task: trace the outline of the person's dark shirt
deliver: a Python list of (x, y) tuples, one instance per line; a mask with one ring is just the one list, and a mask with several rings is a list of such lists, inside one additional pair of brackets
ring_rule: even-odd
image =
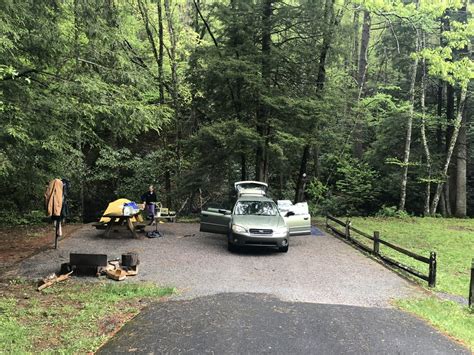
[(157, 197), (155, 192), (149, 192), (149, 191), (147, 192), (141, 196), (142, 200), (143, 201), (147, 204), (151, 204), (153, 202), (157, 202)]

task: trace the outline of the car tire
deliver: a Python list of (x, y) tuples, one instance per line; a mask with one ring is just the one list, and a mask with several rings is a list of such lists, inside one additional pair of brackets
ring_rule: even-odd
[(283, 247), (279, 247), (279, 251), (284, 253), (288, 252), (289, 247), (287, 246)]
[(236, 252), (237, 250), (237, 246), (236, 246), (233, 244), (229, 242), (228, 243), (228, 251), (231, 252)]

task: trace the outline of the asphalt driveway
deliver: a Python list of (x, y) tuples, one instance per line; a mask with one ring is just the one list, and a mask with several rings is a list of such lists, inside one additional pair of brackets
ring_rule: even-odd
[(419, 320), (395, 309), (358, 307), (354, 306), (284, 302), (268, 295), (254, 294), (235, 294), (231, 293), (197, 298), (192, 300), (171, 302), (153, 305), (129, 323), (107, 344), (97, 353), (102, 354), (136, 353), (157, 354), (259, 354), (263, 353), (286, 354), (470, 354), (467, 350), (452, 342)]

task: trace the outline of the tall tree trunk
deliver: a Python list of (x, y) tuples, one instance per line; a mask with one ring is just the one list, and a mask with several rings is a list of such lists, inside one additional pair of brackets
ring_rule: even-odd
[(325, 31), (319, 59), (318, 70), (316, 85), (317, 90), (320, 94), (324, 86), (326, 77), (326, 60), (330, 46), (332, 38), (335, 21), (335, 17), (334, 6), (335, 0), (326, 0), (324, 13)]
[(455, 112), (455, 104), (454, 106), (455, 98), (455, 91), (452, 85), (448, 84), (447, 84), (446, 107), (446, 117), (448, 126), (447, 127), (446, 133), (445, 148), (445, 152), (447, 152), (449, 148), (450, 143), (452, 134), (453, 132), (453, 128), (452, 124), (454, 120)]
[(466, 118), (464, 114), (463, 115), (459, 132), (457, 145), (456, 164), (456, 188), (455, 211), (454, 213), (456, 217), (462, 218), (466, 217), (467, 211), (467, 203), (466, 198), (467, 188), (467, 168), (466, 163), (467, 159), (467, 155), (466, 124)]
[(359, 48), (360, 34), (359, 36), (360, 26), (359, 21), (360, 15), (360, 11), (361, 10), (357, 9), (357, 5), (354, 5), (353, 26), (353, 50), (352, 54), (353, 60), (352, 75), (355, 80), (357, 80), (358, 76), (359, 56)]
[(182, 137), (180, 117), (179, 87), (179, 80), (177, 70), (177, 44), (178, 40), (176, 30), (175, 32), (173, 14), (171, 8), (170, 0), (164, 0), (164, 7), (170, 43), (168, 50), (168, 55), (170, 59), (171, 75), (171, 94), (173, 105), (175, 121), (175, 139), (176, 169), (176, 173), (179, 179), (181, 173), (181, 141)]
[(241, 153), (241, 180), (243, 181), (247, 180), (247, 176), (246, 159), (246, 155), (245, 153)]
[(280, 166), (279, 179), (279, 188), (278, 199), (283, 199), (284, 181), (283, 170)]
[[(255, 179), (258, 181), (263, 181), (264, 179), (264, 144), (266, 143), (260, 142), (256, 149), (255, 174)], [(258, 135), (262, 137), (263, 135), (263, 130), (259, 127), (259, 123), (257, 123), (257, 131)]]
[[(194, 0), (193, 1), (197, 14), (202, 21), (207, 32), (210, 36), (216, 48), (219, 49), (219, 46), (217, 40), (212, 31), (208, 22), (204, 17), (200, 9), (200, 1)], [(237, 119), (240, 120), (240, 114), (239, 107), (236, 101), (234, 91), (232, 86), (229, 80), (230, 79), (226, 77), (226, 84), (229, 90), (230, 95), (233, 105)], [(221, 59), (222, 57), (222, 53), (218, 50), (218, 54)], [(232, 0), (231, 5), (234, 3)]]
[[(256, 179), (259, 181), (267, 181), (268, 177), (268, 155), (269, 135), (268, 110), (267, 106), (260, 97), (257, 112), (257, 119), (256, 130), (262, 140), (256, 150)], [(264, 0), (262, 10), (262, 29), (261, 52), (261, 73), (263, 85), (267, 93), (270, 89), (270, 66), (271, 44), (271, 21), (273, 0)], [(259, 95), (263, 95), (262, 91)]]
[[(437, 137), (437, 152), (440, 156), (444, 152), (443, 135), (443, 127), (442, 123), (443, 109), (443, 100), (445, 88), (445, 82), (441, 80), (438, 81), (437, 100), (437, 114), (438, 118)], [(446, 203), (445, 194), (444, 190), (440, 197), (440, 206), (442, 215), (446, 217), (448, 214)]]
[[(164, 51), (163, 28), (163, 21), (161, 0), (157, 0), (158, 30), (158, 48), (157, 48), (150, 21), (147, 7), (142, 0), (138, 0), (138, 5), (145, 27), (147, 35), (157, 67), (158, 73), (158, 79), (159, 99), (160, 105), (163, 105), (165, 101), (164, 92), (164, 80), (163, 61)], [(168, 208), (171, 208), (171, 173), (168, 167), (164, 175), (165, 182), (166, 204)], [(165, 148), (168, 141), (167, 136), (163, 138)]]
[[(197, 94), (197, 89), (193, 84), (191, 87), (191, 102), (190, 106), (191, 132), (194, 133), (199, 129), (199, 123), (197, 111), (197, 104), (196, 100)], [(197, 9), (200, 7), (200, 0), (196, 0), (196, 6), (194, 6), (194, 10), (192, 18), (192, 23), (191, 25), (196, 35), (199, 35), (200, 40), (205, 32), (203, 31), (201, 36), (201, 32), (199, 24), (199, 13)], [(190, 72), (195, 72), (197, 65), (197, 59), (195, 55), (191, 55), (189, 62)]]
[(157, 0), (157, 4), (158, 26), (158, 58), (157, 62), (158, 68), (159, 93), (160, 104), (163, 105), (164, 103), (164, 86), (163, 63), (164, 50), (163, 25), (162, 4), (162, 0)]
[(310, 147), (309, 145), (305, 145), (303, 151), (297, 183), (295, 196), (294, 203), (302, 202), (304, 197), (304, 184), (306, 176), (307, 163), (310, 155)]
[(146, 6), (147, 5), (142, 2), (142, 0), (138, 0), (138, 5), (141, 16), (144, 22), (145, 28), (147, 35), (148, 40), (152, 49), (153, 55), (157, 64), (158, 68), (158, 74), (160, 71), (160, 64), (159, 66), (160, 61), (160, 57), (157, 50), (155, 41), (153, 33), (151, 29), (150, 21), (149, 19), (148, 10)]
[(169, 169), (168, 168), (165, 172), (164, 176), (165, 182), (166, 203), (166, 205), (167, 208), (172, 208), (172, 204), (171, 193), (172, 189), (171, 188), (171, 173)]
[[(158, 31), (158, 55), (157, 62), (158, 70), (159, 92), (159, 99), (160, 105), (164, 105), (165, 101), (164, 90), (164, 72), (163, 68), (164, 50), (164, 36), (163, 21), (162, 0), (157, 0)], [(171, 173), (169, 165), (164, 175), (165, 181), (166, 205), (169, 208), (171, 208), (172, 201), (171, 197), (172, 193), (171, 184)], [(167, 139), (165, 139), (165, 148), (167, 145)]]
[[(453, 131), (451, 137), (442, 172), (442, 177), (446, 179), (449, 167), (458, 136), (462, 121), (464, 107), (466, 99), (467, 92), (467, 88), (462, 87), (461, 92), (457, 114), (454, 123)], [(431, 204), (431, 213), (433, 216), (436, 212), (440, 196), (444, 183), (442, 182), (437, 184), (437, 188)]]
[[(446, 182), (443, 187), (443, 193), (445, 208), (447, 217), (452, 217), (451, 201), (452, 200), (450, 194), (451, 189), (450, 189), (449, 185), (450, 181), (450, 176), (448, 175), (446, 175), (446, 179), (445, 177)], [(436, 212), (437, 211), (433, 212), (436, 213)]]
[[(446, 206), (445, 197), (445, 193), (444, 188), (441, 194), (439, 205), (440, 206), (441, 214), (444, 217), (448, 216), (447, 215)], [(430, 210), (430, 214), (431, 216), (431, 212)]]
[[(426, 84), (426, 62), (425, 58), (422, 58), (422, 67), (421, 90), (421, 107), (422, 111), (421, 124), (421, 134), (423, 147), (426, 159), (427, 171), (424, 210), (424, 216), (429, 216), (430, 210), (431, 184), (431, 156), (429, 147), (426, 135), (426, 108), (425, 104)], [(426, 48), (425, 47), (425, 35), (423, 32), (422, 45), (422, 49)]]
[[(325, 31), (324, 29), (323, 41), (319, 58), (316, 85), (316, 95), (321, 98), (326, 81), (326, 68), (327, 58), (332, 42), (334, 31), (343, 14), (341, 10), (336, 17), (336, 14), (334, 8), (335, 4), (335, 0), (325, 0), (324, 17)], [(300, 165), (300, 167), (295, 190), (295, 203), (300, 202), (304, 197), (304, 191), (305, 179), (307, 167), (307, 163), (311, 155), (311, 146), (309, 142), (307, 142), (304, 147)], [(313, 131), (313, 126), (310, 130)]]
[[(466, 164), (467, 160), (467, 148), (466, 125), (465, 105), (463, 108), (461, 126), (459, 132), (458, 140), (456, 150), (456, 174), (455, 213), (456, 217), (464, 218), (467, 214), (467, 204), (466, 197), (467, 191), (466, 187), (467, 181), (467, 168)], [(467, 22), (467, 0), (465, 0), (460, 12), (460, 22), (466, 24)], [(455, 55), (457, 54), (461, 57), (467, 57), (469, 54), (467, 46), (463, 48), (455, 50)]]
[[(445, 155), (447, 156), (453, 132), (453, 124), (455, 113), (455, 88), (450, 84), (446, 82), (446, 115), (447, 127), (445, 133)], [(451, 193), (455, 190), (455, 182), (452, 178), (456, 173), (452, 164), (448, 167), (448, 171), (445, 177), (446, 181), (443, 186), (444, 190), (446, 210), (447, 216), (452, 216), (452, 208), (454, 205), (455, 194)], [(451, 11), (447, 10), (441, 20), (441, 25), (440, 46), (442, 47), (447, 46), (447, 41), (443, 34), (445, 32), (450, 30), (450, 21)]]
[[(80, 28), (78, 8), (78, 0), (74, 0), (73, 4), (74, 22), (74, 53), (75, 61), (76, 73), (79, 73), (79, 63), (80, 51), (79, 34)], [(84, 216), (84, 209), (85, 198), (84, 191), (84, 174), (85, 168), (79, 173), (80, 185), (80, 217), (82, 222), (85, 223)], [(83, 153), (82, 134), (82, 130), (79, 119), (77, 122), (78, 124), (77, 134), (78, 134), (76, 143), (78, 152), (82, 152), (83, 156), (82, 160), (84, 165), (87, 165), (84, 152)]]
[[(411, 147), (412, 126), (413, 122), (415, 99), (415, 87), (417, 74), (418, 60), (418, 56), (416, 56), (413, 62), (411, 74), (410, 89), (410, 108), (407, 123), (407, 127), (405, 144), (403, 164), (403, 171), (401, 183), (400, 194), (400, 200), (398, 209), (401, 211), (405, 210), (406, 196), (406, 190), (408, 175), (409, 162)], [(415, 51), (418, 52), (419, 48), (419, 39), (418, 30), (416, 30), (415, 45)]]
[[(367, 75), (368, 57), (368, 51), (370, 39), (371, 15), (369, 11), (365, 10), (364, 12), (362, 30), (360, 50), (358, 62), (358, 69), (357, 82), (358, 86), (357, 99), (358, 103), (362, 97), (365, 85)], [(362, 125), (359, 121), (359, 117), (357, 115), (354, 130), (353, 155), (357, 158), (362, 158), (363, 152), (363, 136)]]
[[(447, 123), (445, 143), (445, 154), (447, 155), (449, 148), (450, 143), (453, 132), (453, 124), (455, 117), (455, 89), (451, 84), (447, 84), (446, 95), (446, 117)], [(445, 194), (445, 200), (447, 212), (447, 216), (452, 216), (452, 211), (455, 205), (455, 191), (456, 189), (455, 184), (456, 182), (454, 177), (456, 172), (454, 164), (450, 164), (448, 168), (448, 172), (446, 176), (446, 183), (444, 184)]]
[(314, 149), (314, 161), (315, 171), (315, 175), (318, 180), (320, 180), (321, 176), (321, 168), (320, 153), (320, 149), (319, 145), (316, 145)]
[[(321, 97), (326, 80), (326, 65), (328, 53), (331, 45), (334, 31), (334, 29), (338, 21), (334, 9), (335, 0), (325, 0), (324, 17), (325, 29), (323, 37), (323, 41), (319, 58), (316, 83), (316, 94)], [(308, 160), (310, 159), (311, 149), (309, 141), (304, 147), (300, 165), (299, 173), (297, 178), (294, 203), (300, 202), (304, 197), (304, 181), (306, 174)]]
[(445, 82), (441, 80), (438, 81), (437, 96), (437, 114), (438, 118), (437, 135), (436, 134), (437, 140), (437, 149), (438, 147), (437, 153), (441, 154), (444, 151), (442, 147), (443, 147), (443, 126), (441, 122), (442, 121), (443, 111), (443, 102), (444, 92)]

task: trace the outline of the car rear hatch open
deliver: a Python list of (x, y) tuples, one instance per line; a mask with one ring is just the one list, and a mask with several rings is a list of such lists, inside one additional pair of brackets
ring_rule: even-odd
[(234, 187), (237, 194), (237, 197), (239, 197), (247, 195), (256, 195), (265, 196), (267, 192), (268, 186), (269, 185), (263, 182), (253, 181), (238, 181), (240, 182), (235, 182)]

